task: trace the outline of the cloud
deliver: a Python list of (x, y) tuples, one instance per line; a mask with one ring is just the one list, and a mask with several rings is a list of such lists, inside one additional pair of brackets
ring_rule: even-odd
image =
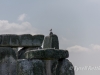
[(100, 51), (100, 45), (96, 44), (92, 44), (87, 47), (83, 47), (79, 45), (72, 46), (67, 48), (68, 51), (73, 52), (81, 52), (86, 51), (84, 52), (88, 51), (91, 52)]
[(91, 50), (100, 50), (100, 45), (95, 44), (97, 45), (93, 44), (92, 44), (89, 46), (93, 49)]
[(78, 45), (74, 45), (76, 46), (68, 47), (67, 50), (76, 52), (79, 51), (89, 51), (89, 48), (83, 47)]
[(0, 20), (0, 34), (35, 34), (37, 30), (37, 29), (32, 26), (29, 22), (23, 22), (19, 24), (20, 23), (11, 23), (7, 20)]
[(19, 21), (22, 21), (26, 18), (26, 14), (21, 14), (18, 18)]

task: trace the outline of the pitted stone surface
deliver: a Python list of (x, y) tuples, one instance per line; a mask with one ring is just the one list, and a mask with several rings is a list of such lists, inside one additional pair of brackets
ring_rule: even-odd
[(17, 58), (16, 55), (15, 51), (11, 48), (9, 47), (0, 47), (0, 62), (3, 58), (8, 57), (12, 56), (15, 60)]
[(44, 40), (44, 43), (43, 48), (52, 48), (59, 49), (59, 41), (57, 35), (53, 34), (52, 35), (46, 36)]
[(45, 69), (44, 64), (42, 60), (35, 59), (29, 60), (25, 59), (22, 59), (18, 60), (18, 75), (45, 75)]
[[(52, 33), (54, 32), (50, 32), (49, 36), (46, 36), (44, 40), (43, 48), (52, 48), (59, 49), (59, 43), (58, 36), (54, 34)], [(46, 74), (49, 75), (56, 75), (56, 68), (58, 61), (58, 59), (52, 59), (54, 60), (50, 59), (52, 60), (43, 60), (45, 64)]]
[(34, 75), (33, 71), (33, 67), (32, 62), (26, 59), (20, 59), (22, 60), (18, 60), (18, 75)]
[(33, 65), (33, 71), (34, 75), (47, 75), (45, 71), (45, 69), (44, 62), (42, 60), (36, 59), (32, 59), (31, 61)]
[(56, 69), (58, 64), (58, 60), (54, 60), (56, 59), (52, 60), (43, 60), (43, 61), (45, 65), (45, 67), (46, 75), (56, 75)]
[(41, 46), (44, 39), (44, 35), (33, 35), (33, 36), (29, 34), (18, 35), (8, 34), (3, 34), (5, 35), (0, 35), (0, 46), (7, 47), (7, 46), (14, 47), (28, 47), (37, 46)]
[(25, 59), (24, 53), (27, 51), (39, 49), (41, 49), (41, 47), (24, 47), (18, 51), (18, 59)]
[(24, 34), (19, 36), (20, 40), (20, 45), (23, 46), (32, 46), (32, 35), (28, 34)]
[(17, 60), (12, 57), (13, 56), (7, 57), (7, 56), (1, 60), (0, 63), (0, 75), (17, 75)]
[(68, 58), (69, 55), (67, 50), (63, 50), (55, 49), (49, 48), (51, 49), (43, 49), (33, 50), (25, 52), (25, 58), (29, 59), (33, 58), (40, 59), (46, 59), (44, 60), (53, 59), (57, 59)]
[(17, 58), (15, 52), (12, 48), (8, 47), (0, 47), (0, 75), (17, 75)]
[(56, 71), (56, 75), (75, 75), (74, 70), (74, 68), (71, 62), (67, 59), (62, 59), (58, 61), (58, 63)]
[(44, 39), (44, 35), (35, 35), (33, 36), (32, 37), (32, 45), (35, 46), (41, 46)]

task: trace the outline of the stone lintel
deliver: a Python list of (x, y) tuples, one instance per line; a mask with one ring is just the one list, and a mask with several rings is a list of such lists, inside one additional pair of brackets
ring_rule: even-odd
[(31, 47), (36, 46), (37, 47), (41, 46), (44, 39), (44, 35), (35, 35), (25, 34), (21, 35), (9, 34), (2, 34), (4, 35), (0, 35), (0, 47), (9, 47), (7, 46), (12, 47)]
[(49, 48), (51, 49), (44, 49), (32, 50), (25, 52), (25, 58), (30, 59), (41, 59), (48, 60), (59, 59), (68, 58), (69, 54), (67, 50), (55, 49)]

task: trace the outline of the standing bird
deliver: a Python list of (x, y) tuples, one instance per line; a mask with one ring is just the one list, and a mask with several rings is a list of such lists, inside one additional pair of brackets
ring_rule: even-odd
[(53, 35), (52, 29), (50, 29), (50, 34), (48, 35)]
[(52, 29), (50, 29), (50, 32), (52, 32)]

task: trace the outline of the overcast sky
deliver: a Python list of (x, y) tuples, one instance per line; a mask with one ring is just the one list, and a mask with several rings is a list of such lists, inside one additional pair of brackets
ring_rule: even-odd
[(49, 34), (49, 30), (52, 28), (53, 29), (53, 33), (58, 35), (61, 49), (66, 49), (69, 51), (70, 55), (69, 59), (73, 64), (74, 66), (81, 67), (89, 66), (92, 67), (99, 67), (99, 70), (82, 70), (76, 71), (76, 75), (100, 75), (100, 58), (99, 60), (100, 54), (100, 0), (15, 0), (0, 0), (0, 34), (21, 34), (25, 33), (26, 34), (28, 33), (33, 35), (36, 34), (44, 34), (45, 36)]

